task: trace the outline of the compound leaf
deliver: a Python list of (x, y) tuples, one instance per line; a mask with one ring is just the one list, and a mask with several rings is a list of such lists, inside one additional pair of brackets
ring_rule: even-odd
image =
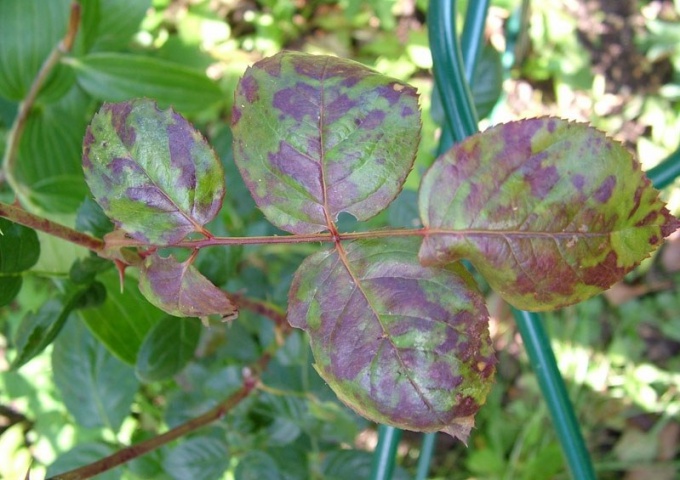
[(140, 276), (139, 285), (141, 293), (154, 305), (171, 315), (179, 317), (199, 317), (203, 318), (216, 314), (221, 316), (225, 319), (234, 319), (237, 314), (236, 308), (223, 291), (216, 287), (193, 266), (193, 256), (183, 262), (179, 262), (171, 256), (164, 258), (155, 253), (146, 257), (144, 263), (140, 269)]
[(159, 110), (152, 100), (139, 99), (128, 102), (105, 104), (94, 117), (85, 135), (83, 161), (86, 180), (96, 201), (113, 221), (135, 239), (156, 244), (172, 244), (180, 241), (191, 232), (207, 233), (203, 226), (215, 217), (221, 206), (225, 191), (223, 166), (204, 138), (183, 118), (171, 110)]
[(608, 288), (633, 268), (680, 225), (678, 220), (672, 217), (641, 170), (639, 164), (623, 146), (588, 126), (554, 118), (537, 118), (500, 125), (467, 139), (439, 158), (423, 178), (419, 199), (421, 219), (427, 230), (420, 252), (421, 262), (426, 265), (441, 264), (468, 258), (493, 287), (513, 306), (527, 310), (547, 310), (579, 302)]
[(340, 212), (346, 212), (363, 221), (383, 210), (398, 194), (413, 163), (419, 138), (420, 118), (416, 92), (414, 88), (378, 73), (350, 60), (292, 52), (284, 52), (258, 62), (247, 70), (237, 88), (232, 119), (235, 161), (253, 197), (268, 219), (279, 228), (294, 233), (316, 233), (330, 228)]
[(488, 315), (483, 299), (469, 273), (458, 263), (441, 267), (421, 267), (417, 257), (418, 241), (409, 237), (354, 241), (335, 250), (316, 253), (305, 260), (294, 277), (289, 298), (288, 319), (292, 326), (304, 329), (309, 333), (317, 370), (342, 401), (359, 413), (374, 421), (416, 431), (444, 431), (465, 441), (474, 421), (474, 415), (484, 402), (492, 382), (495, 365), (488, 329)]

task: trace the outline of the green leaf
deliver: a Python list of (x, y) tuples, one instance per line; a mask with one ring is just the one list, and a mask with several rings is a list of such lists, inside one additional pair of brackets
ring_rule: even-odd
[(258, 62), (247, 70), (237, 88), (232, 117), (235, 161), (251, 194), (270, 222), (282, 229), (294, 233), (314, 233), (333, 228), (339, 213), (346, 212), (361, 220), (368, 219), (383, 210), (397, 196), (413, 163), (419, 139), (420, 119), (416, 92), (414, 88), (378, 73), (350, 60), (290, 52), (284, 52)]
[(236, 319), (237, 313), (235, 305), (230, 301), (225, 292), (217, 288), (192, 265), (194, 256), (180, 263), (171, 256), (167, 258), (160, 257), (157, 252), (146, 257), (140, 269), (139, 287), (142, 294), (154, 305), (171, 315), (179, 317), (199, 317), (203, 319), (211, 315), (220, 315), (224, 320)]
[(20, 291), (23, 281), (21, 273), (31, 268), (37, 262), (40, 255), (40, 245), (36, 232), (29, 228), (11, 222), (4, 218), (0, 218), (0, 306), (7, 305)]
[(183, 118), (171, 110), (159, 110), (151, 100), (140, 99), (129, 102), (104, 105), (94, 117), (86, 133), (84, 142), (83, 165), (86, 180), (96, 201), (116, 224), (133, 238), (156, 244), (172, 244), (180, 241), (193, 231), (209, 235), (202, 225), (213, 219), (221, 207), (225, 190), (223, 169), (219, 160), (204, 138)]
[(91, 96), (105, 102), (120, 102), (139, 97), (153, 98), (164, 108), (172, 107), (183, 114), (198, 113), (221, 101), (223, 95), (216, 83), (210, 79), (202, 72), (171, 62), (145, 56), (120, 53), (95, 53), (82, 57), (63, 60), (75, 70), (78, 84)]
[(100, 206), (92, 199), (88, 196), (81, 204), (77, 211), (75, 227), (78, 231), (88, 232), (99, 238), (103, 238), (105, 235), (113, 230), (113, 225)]
[[(57, 475), (89, 464), (115, 453), (115, 449), (109, 445), (101, 442), (90, 442), (76, 445), (74, 448), (59, 456), (56, 461), (49, 466), (47, 470), (46, 477), (51, 478)], [(119, 480), (123, 472), (122, 466), (117, 468), (107, 471), (96, 476), (97, 480)]]
[(42, 64), (50, 52), (63, 37), (68, 24), (70, 0), (53, 0), (46, 2), (42, 0), (1, 0), (0, 5), (0, 30), (2, 37), (0, 44), (0, 95), (13, 100), (22, 100), (26, 95)]
[(495, 363), (488, 331), (488, 315), (483, 299), (469, 273), (459, 263), (443, 267), (422, 267), (417, 259), (417, 239), (401, 237), (360, 241), (343, 244), (341, 250), (319, 252), (307, 258), (297, 272), (290, 290), (288, 319), (292, 326), (306, 330), (309, 334), (317, 370), (343, 402), (370, 420), (416, 431), (443, 431), (465, 441), (474, 421), (474, 415), (484, 402), (493, 378)]
[(212, 480), (216, 478), (220, 478), (229, 465), (229, 457), (227, 447), (224, 443), (216, 439), (208, 437), (195, 437), (185, 441), (169, 453), (164, 460), (164, 469), (173, 478), (179, 480)]
[(87, 284), (93, 282), (97, 275), (113, 267), (115, 265), (111, 261), (98, 256), (92, 253), (86, 257), (77, 259), (72, 265), (69, 271), (69, 279), (77, 284)]
[(87, 52), (94, 51), (115, 51), (123, 49), (129, 45), (134, 34), (138, 32), (141, 23), (151, 5), (151, 0), (90, 0), (82, 3), (82, 14), (80, 31), (83, 49)]
[(146, 301), (137, 288), (136, 281), (128, 277), (125, 278), (124, 291), (121, 292), (117, 272), (111, 270), (98, 277), (106, 287), (107, 297), (104, 303), (98, 307), (79, 310), (78, 314), (85, 322), (93, 334), (118, 358), (130, 365), (135, 365), (138, 353), (147, 334), (151, 329), (165, 314)]
[(282, 480), (283, 478), (279, 473), (279, 468), (276, 462), (271, 456), (264, 452), (260, 451), (250, 451), (240, 458), (234, 474), (235, 478), (242, 480), (258, 480), (262, 479), (275, 480)]
[(193, 357), (200, 338), (201, 326), (196, 320), (190, 319), (165, 318), (158, 322), (148, 333), (142, 345), (137, 358), (136, 371), (138, 377), (144, 382), (150, 382), (168, 379), (182, 370)]
[(485, 44), (475, 69), (471, 86), (474, 104), (479, 118), (484, 118), (489, 115), (497, 102), (502, 92), (503, 76), (503, 68), (500, 54), (491, 44)]
[[(329, 452), (324, 459), (322, 468), (324, 480), (335, 480), (358, 479), (370, 478), (371, 476), (374, 454), (365, 451), (355, 450), (339, 450)], [(402, 468), (396, 467), (391, 478), (394, 480), (407, 480), (411, 478)]]
[[(499, 52), (490, 44), (486, 44), (482, 50), (481, 54), (474, 72), (473, 79), (470, 86), (475, 108), (480, 119), (487, 117), (491, 112), (496, 104), (502, 92), (503, 76), (503, 70), (501, 56)], [(445, 115), (438, 89), (435, 88), (432, 93), (431, 115), (434, 121), (439, 125), (443, 125), (445, 121)]]
[(31, 201), (39, 207), (49, 212), (70, 213), (75, 211), (87, 195), (87, 187), (83, 178), (81, 162), (83, 132), (86, 127), (91, 101), (79, 88), (75, 87), (57, 102), (38, 108), (33, 109), (30, 113), (19, 145), (16, 175), (21, 182), (30, 188)]
[(129, 415), (132, 402), (139, 385), (134, 375), (133, 369), (113, 356), (102, 343), (95, 339), (81, 322), (75, 321), (67, 324), (55, 342), (52, 357), (52, 365), (55, 383), (59, 389), (65, 405), (78, 423), (87, 428), (106, 427), (117, 433), (124, 419)]
[(96, 282), (85, 286), (72, 287), (62, 298), (54, 298), (49, 300), (35, 313), (31, 312), (23, 318), (15, 334), (15, 343), (17, 354), (11, 365), (11, 369), (18, 369), (41, 352), (54, 341), (69, 317), (74, 310), (99, 304), (103, 302), (106, 297), (106, 291), (101, 283)]
[(588, 126), (554, 118), (539, 118), (500, 125), (467, 139), (439, 158), (423, 178), (419, 199), (420, 215), (427, 232), (420, 251), (420, 259), (424, 265), (445, 264), (467, 257), (503, 298), (516, 307), (527, 310), (548, 310), (579, 302), (605, 290), (631, 270), (680, 225), (670, 214), (633, 157), (623, 146)]

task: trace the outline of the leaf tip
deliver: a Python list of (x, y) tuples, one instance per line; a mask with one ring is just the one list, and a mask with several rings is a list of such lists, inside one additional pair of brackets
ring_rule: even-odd
[(469, 435), (471, 430), (474, 426), (474, 414), (469, 416), (455, 418), (451, 424), (441, 429), (440, 431), (449, 435), (456, 439), (460, 440), (467, 448)]

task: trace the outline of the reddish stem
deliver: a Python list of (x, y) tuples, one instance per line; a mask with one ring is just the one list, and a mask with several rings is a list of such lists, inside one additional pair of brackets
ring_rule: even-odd
[(152, 451), (166, 444), (219, 419), (230, 411), (251, 393), (258, 383), (257, 377), (251, 376), (245, 376), (242, 387), (236, 392), (212, 409), (200, 416), (192, 419), (158, 436), (120, 450), (113, 454), (91, 464), (51, 477), (52, 480), (80, 480), (89, 478), (112, 469), (129, 461)]

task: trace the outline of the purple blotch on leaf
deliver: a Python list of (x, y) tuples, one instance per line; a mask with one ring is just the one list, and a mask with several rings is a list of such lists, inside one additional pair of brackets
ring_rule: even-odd
[(195, 143), (188, 124), (182, 121), (178, 114), (174, 113), (173, 118), (175, 122), (167, 126), (168, 142), (170, 154), (170, 162), (173, 167), (179, 169), (180, 173), (177, 177), (177, 186), (183, 188), (194, 188), (196, 185), (196, 174), (191, 151)]
[(369, 112), (360, 122), (359, 125), (362, 129), (369, 130), (375, 129), (375, 128), (380, 126), (383, 122), (385, 117), (385, 112), (382, 110), (374, 109)]
[(616, 185), (616, 180), (615, 176), (611, 175), (606, 178), (600, 186), (595, 192), (593, 196), (598, 202), (603, 203), (607, 202), (611, 196)]
[(269, 153), (269, 159), (272, 165), (282, 173), (292, 178), (314, 196), (317, 201), (321, 201), (323, 197), (320, 165), (314, 160), (304, 153), (300, 152), (287, 143), (282, 140), (279, 144), (279, 152)]
[(294, 87), (285, 88), (275, 93), (273, 99), (273, 106), (287, 116), (292, 117), (299, 122), (306, 116), (310, 117), (313, 121), (317, 121), (319, 114), (319, 104), (318, 106), (319, 93), (318, 89), (299, 81)]
[(134, 127), (127, 124), (128, 117), (132, 110), (133, 106), (132, 102), (121, 102), (123, 103), (105, 104), (101, 110), (112, 113), (111, 114), (112, 125), (123, 143), (128, 148), (130, 148), (135, 144), (136, 134)]
[(328, 124), (333, 123), (344, 116), (353, 108), (357, 106), (357, 102), (352, 100), (345, 94), (341, 94), (324, 107), (324, 122)]
[(259, 96), (258, 94), (259, 86), (256, 79), (252, 76), (245, 76), (241, 82), (240, 85), (241, 90), (249, 103), (253, 103), (254, 101), (258, 100)]

